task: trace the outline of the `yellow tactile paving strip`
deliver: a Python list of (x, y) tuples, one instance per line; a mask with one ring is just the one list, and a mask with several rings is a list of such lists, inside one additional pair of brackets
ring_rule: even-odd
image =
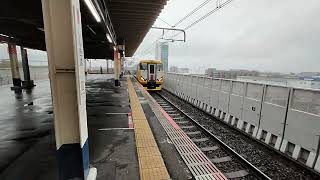
[(141, 180), (166, 180), (171, 179), (165, 165), (162, 157), (155, 140), (147, 120), (144, 113), (138, 97), (135, 91), (131, 79), (127, 78), (128, 83), (128, 87), (130, 102), (132, 113), (132, 117), (134, 128), (136, 144), (137, 152), (138, 156), (140, 177)]

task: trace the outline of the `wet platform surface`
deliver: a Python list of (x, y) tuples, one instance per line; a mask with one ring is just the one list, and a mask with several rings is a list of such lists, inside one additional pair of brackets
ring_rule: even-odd
[[(170, 140), (153, 111), (149, 105), (146, 98), (144, 96), (142, 91), (138, 88), (137, 84), (133, 83), (134, 87), (139, 98), (142, 107), (151, 129), (154, 136), (157, 142), (160, 151), (163, 158), (165, 162), (166, 167), (171, 177), (171, 179), (176, 179), (181, 180), (192, 179), (192, 176), (187, 167), (184, 163), (183, 160)], [(132, 79), (132, 81), (134, 82), (136, 81)]]
[(90, 160), (92, 165), (97, 168), (98, 172), (97, 180), (110, 179), (132, 180), (139, 179), (139, 166), (136, 153), (136, 149), (133, 129), (129, 128), (128, 117), (128, 113), (131, 112), (129, 102), (126, 78), (120, 81), (122, 87), (114, 87), (113, 75), (94, 75), (88, 76), (87, 83), (87, 110), (89, 134), (89, 140)]
[[(4, 86), (0, 87), (1, 98), (0, 104), (0, 180), (13, 179), (42, 179), (50, 180), (58, 179), (58, 171), (54, 133), (52, 107), (49, 80), (36, 82), (36, 86), (32, 92), (24, 92), (16, 94), (10, 90), (10, 86)], [(139, 178), (139, 167), (134, 134), (134, 128), (129, 128), (128, 115), (131, 110), (129, 101), (127, 85), (127, 78), (121, 79), (121, 87), (114, 87), (113, 74), (106, 75), (87, 75), (87, 106), (90, 160), (90, 164), (98, 169), (97, 180), (109, 179), (134, 180)], [(153, 132), (161, 153), (163, 156), (170, 175), (174, 179), (186, 179), (191, 178), (186, 173), (185, 167), (181, 163), (181, 159), (163, 131), (152, 111), (144, 101), (141, 92), (137, 91), (142, 106)]]
[(0, 86), (0, 93), (1, 94), (0, 101), (0, 179), (21, 179), (22, 176), (25, 179), (41, 179), (46, 178), (53, 179), (57, 179), (57, 164), (55, 156), (56, 148), (53, 133), (53, 119), (51, 97), (49, 83), (49, 81), (39, 81), (34, 89), (29, 92), (23, 91), (19, 93), (16, 93), (10, 90), (10, 86)]
[[(0, 180), (22, 179), (44, 179), (49, 180), (58, 179), (58, 170), (56, 154), (56, 148), (54, 136), (52, 107), (49, 80), (36, 82), (37, 85), (32, 92), (15, 93), (10, 90), (10, 86), (1, 86), (0, 91), (1, 95), (0, 108)], [(87, 75), (87, 107), (90, 154), (90, 164), (98, 169), (98, 174), (97, 179), (139, 179), (139, 171), (135, 148), (135, 143), (133, 129), (128, 128), (128, 113), (130, 109), (126, 83), (126, 78), (122, 83), (123, 87), (115, 88), (112, 74), (106, 75)]]

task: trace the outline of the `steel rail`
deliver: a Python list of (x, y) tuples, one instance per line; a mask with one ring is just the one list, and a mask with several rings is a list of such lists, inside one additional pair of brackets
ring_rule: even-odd
[[(309, 167), (299, 161), (296, 160), (282, 152), (277, 150), (266, 144), (252, 137), (252, 136), (237, 128), (236, 128), (230, 124), (226, 123), (222, 121), (219, 121), (231, 129), (235, 131), (255, 142), (280, 156), (293, 163), (300, 167), (310, 171), (312, 173), (318, 176), (320, 176), (320, 173)], [(208, 112), (207, 112), (193, 104), (170, 92), (168, 90), (164, 90), (167, 92), (171, 95), (177, 98), (182, 101), (187, 103), (196, 109), (215, 119), (219, 119), (218, 118)], [(307, 89), (300, 88), (296, 88), (296, 89), (307, 90)], [(320, 142), (320, 137), (319, 140)], [(317, 89), (316, 91), (318, 91)], [(320, 143), (319, 144), (320, 146)]]
[(225, 149), (232, 155), (236, 157), (237, 157), (240, 162), (240, 163), (249, 168), (250, 168), (257, 177), (263, 179), (271, 180), (271, 178), (269, 177), (264, 173), (247, 160), (238, 153), (235, 151), (225, 143), (199, 123), (190, 116), (183, 111), (178, 108), (180, 107), (178, 107), (165, 97), (159, 93), (156, 93), (156, 94), (167, 102), (181, 113), (195, 124), (209, 136), (214, 139)]

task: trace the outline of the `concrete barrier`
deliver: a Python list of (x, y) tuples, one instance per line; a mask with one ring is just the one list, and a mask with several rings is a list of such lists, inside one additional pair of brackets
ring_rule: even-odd
[(174, 93), (176, 92), (179, 96), (193, 104), (210, 113), (219, 119), (240, 129), (266, 144), (286, 154), (312, 168), (320, 173), (320, 159), (319, 155), (320, 139), (320, 90), (314, 90), (283, 87), (263, 84), (242, 82), (223, 79), (215, 79), (190, 75), (174, 75), (169, 73), (164, 84), (164, 88)]
[[(282, 151), (286, 152), (292, 155), (293, 158), (303, 162), (308, 166), (311, 167), (314, 165), (319, 144), (320, 126), (320, 91), (315, 91), (299, 89), (292, 89), (292, 95), (288, 112), (285, 131), (284, 137), (284, 141), (286, 141), (286, 144), (283, 144)], [(294, 146), (293, 152), (288, 152), (289, 148), (289, 143), (293, 144)]]

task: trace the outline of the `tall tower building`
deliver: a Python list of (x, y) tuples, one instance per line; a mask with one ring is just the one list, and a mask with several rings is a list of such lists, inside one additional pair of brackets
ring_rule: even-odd
[(164, 72), (168, 72), (168, 52), (169, 46), (168, 42), (159, 42), (161, 41), (157, 42), (155, 52), (155, 59), (160, 60), (161, 60), (163, 64), (163, 68)]

